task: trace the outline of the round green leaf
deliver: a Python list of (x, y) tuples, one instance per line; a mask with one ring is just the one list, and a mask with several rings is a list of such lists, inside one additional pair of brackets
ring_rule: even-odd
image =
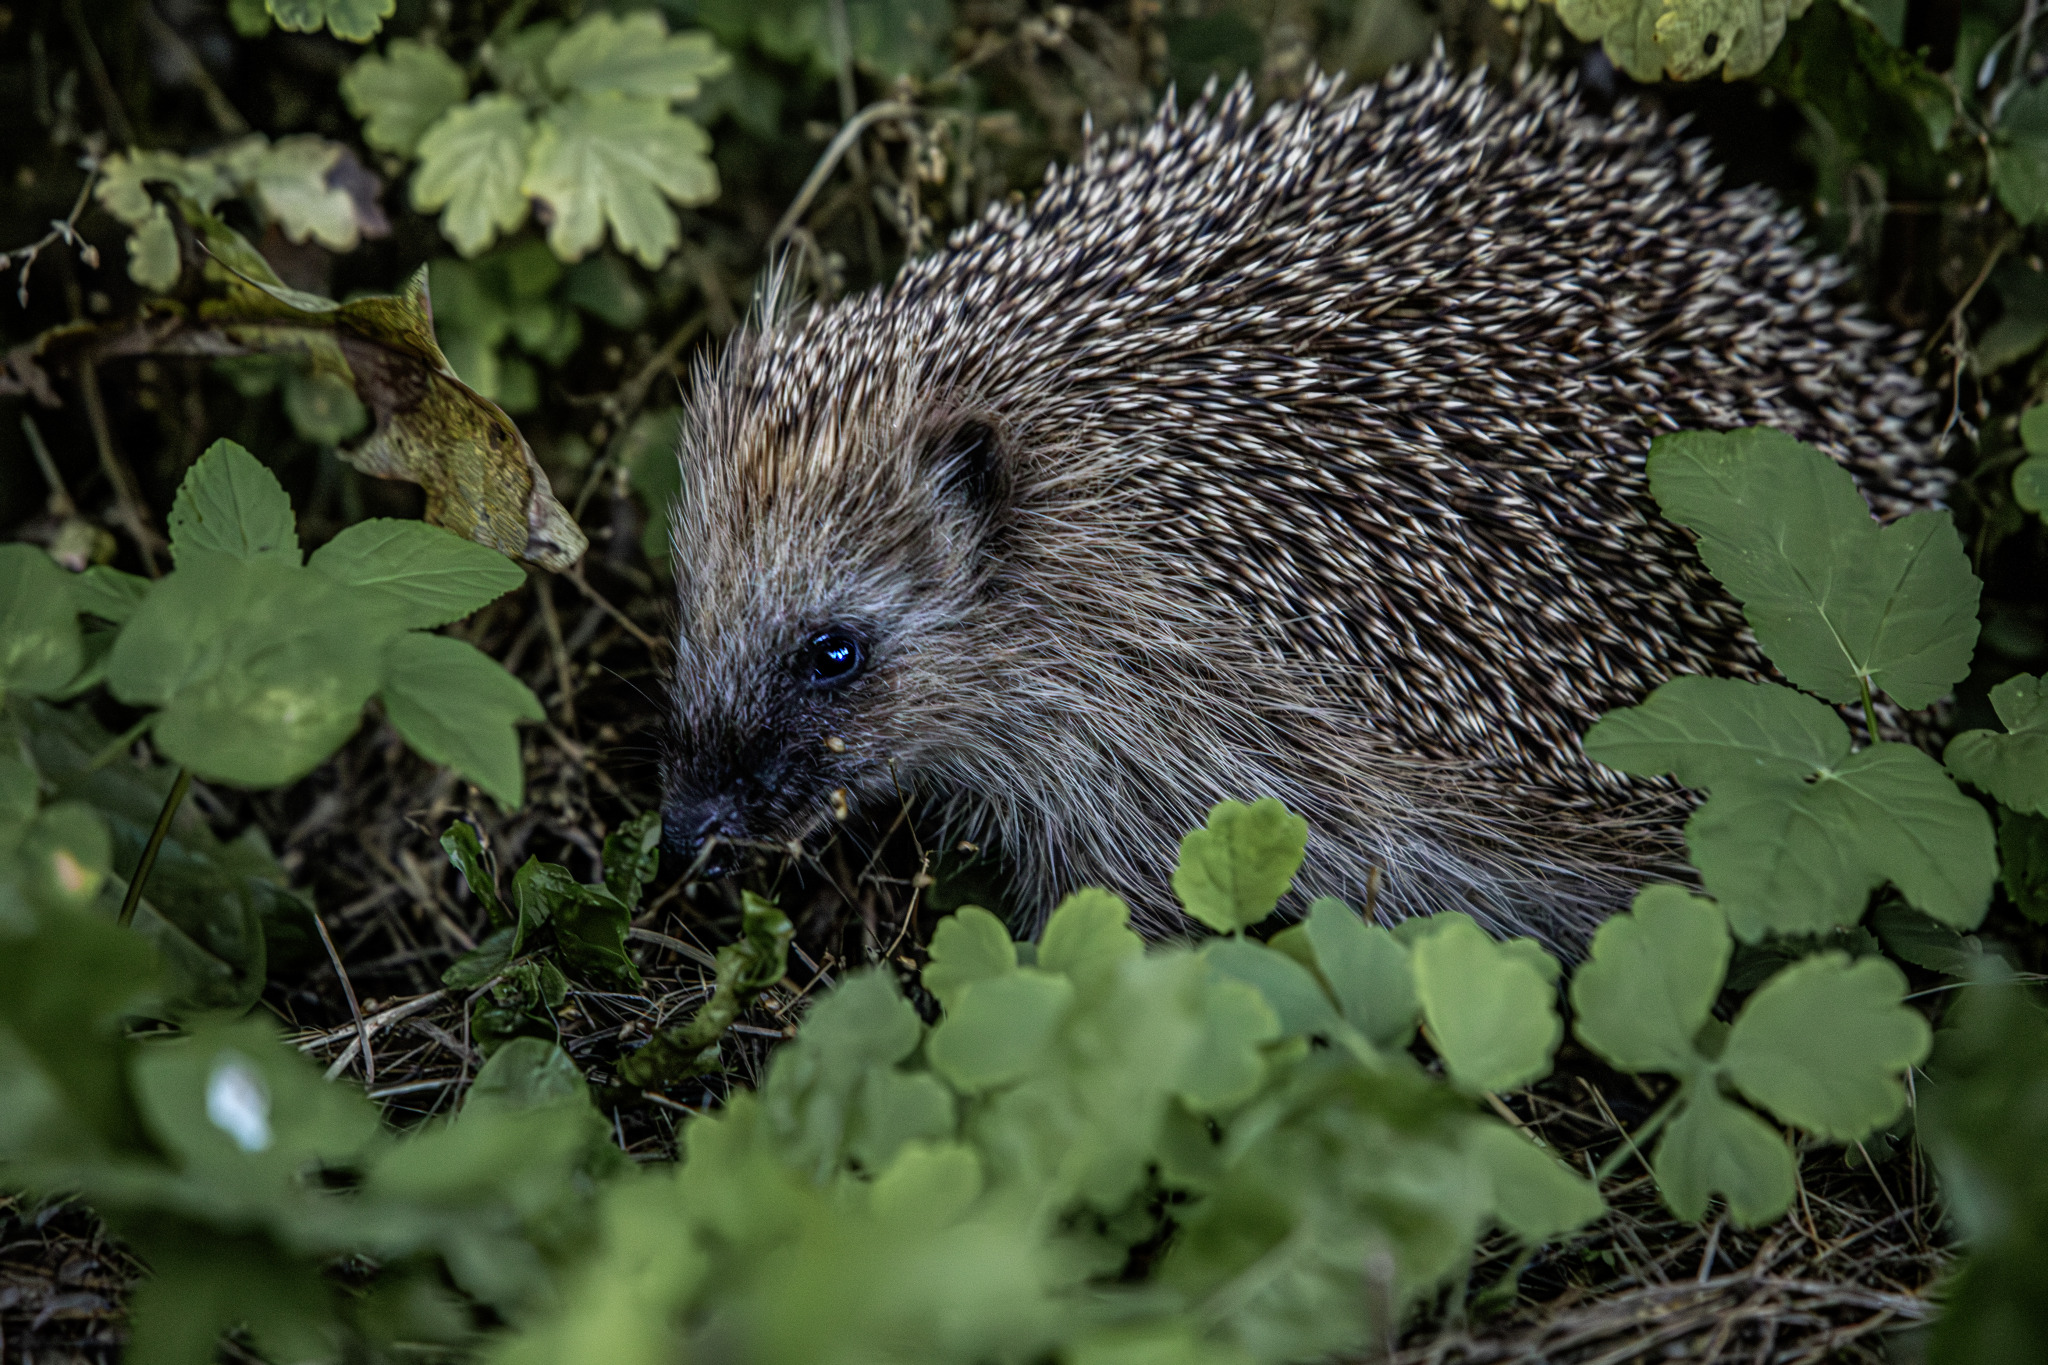
[(1085, 988), (1114, 973), (1119, 963), (1143, 954), (1143, 941), (1128, 927), (1129, 907), (1119, 896), (1100, 888), (1084, 888), (1065, 897), (1050, 916), (1040, 941), (1036, 966), (1043, 970), (1068, 975)]
[[(2015, 502), (2024, 509), (2037, 514), (2048, 514), (2048, 456), (2034, 455), (2015, 466), (2012, 477), (2012, 489)], [(2048, 413), (2048, 407), (2034, 410)]]
[(1923, 1017), (1903, 1004), (1907, 981), (1893, 964), (1876, 956), (1853, 962), (1844, 954), (1831, 952), (1804, 959), (1778, 973), (1750, 997), (1735, 1020), (1720, 1059), (1721, 1069), (1744, 1094), (1783, 1120), (1833, 1141), (1855, 1141), (1896, 1118), (1906, 1102), (1901, 1073), (1927, 1056), (1932, 1032)]
[(967, 906), (937, 924), (929, 948), (929, 961), (921, 976), (923, 986), (949, 1011), (955, 1006), (961, 992), (968, 984), (1005, 975), (1017, 969), (1016, 946), (1002, 921), (982, 907)]
[(1668, 1207), (1683, 1220), (1698, 1221), (1704, 1217), (1710, 1196), (1718, 1192), (1725, 1198), (1731, 1218), (1738, 1226), (1751, 1227), (1775, 1220), (1787, 1210), (1795, 1193), (1796, 1163), (1784, 1137), (1751, 1112), (1723, 1096), (1709, 1078), (1689, 1089), (1681, 1111), (1667, 1126), (1653, 1159), (1654, 1175)]
[(973, 1094), (1023, 1078), (1043, 1062), (1074, 999), (1074, 986), (1068, 979), (1026, 968), (962, 985), (946, 1018), (931, 1032), (926, 1051), (933, 1068), (959, 1091)]
[(348, 379), (327, 370), (294, 369), (286, 376), (283, 397), (286, 414), (300, 438), (316, 445), (336, 446), (361, 432), (368, 423), (368, 414)]
[(1308, 1036), (1335, 1037), (1343, 1027), (1340, 1017), (1312, 972), (1297, 961), (1262, 944), (1226, 938), (1205, 944), (1199, 954), (1215, 971), (1259, 991), (1278, 1019), (1282, 1036)]
[(17, 692), (33, 696), (59, 692), (78, 673), (83, 661), (83, 644), (66, 575), (38, 546), (0, 543), (0, 693)]
[(1705, 1064), (1692, 1043), (1720, 990), (1732, 947), (1722, 916), (1716, 906), (1673, 885), (1647, 887), (1638, 894), (1631, 913), (1610, 918), (1593, 937), (1589, 959), (1574, 976), (1570, 993), (1578, 1037), (1610, 1064), (1622, 1070), (1693, 1074)]
[(1408, 951), (1385, 927), (1367, 923), (1339, 899), (1324, 897), (1312, 903), (1303, 928), (1314, 953), (1316, 966), (1334, 994), (1344, 1018), (1377, 1047), (1404, 1047), (1414, 1030), (1418, 1008)]
[(543, 721), (545, 713), (529, 689), (491, 658), (462, 640), (421, 633), (402, 633), (385, 647), (380, 694), (388, 717), (410, 746), (423, 756), (455, 770), (511, 809), (523, 800), (523, 774), (515, 721)]
[(1305, 855), (1307, 822), (1289, 813), (1277, 799), (1265, 798), (1249, 805), (1233, 801), (1220, 802), (1210, 810), (1205, 828), (1187, 834), (1181, 841), (1179, 863), (1171, 879), (1172, 888), (1189, 914), (1218, 932), (1230, 932), (1254, 925), (1270, 915), (1289, 886)]
[(1467, 920), (1446, 923), (1411, 946), (1416, 991), (1430, 1036), (1452, 1081), (1469, 1092), (1508, 1090), (1541, 1077), (1549, 1070), (1551, 1055), (1562, 1036), (1562, 1024), (1555, 1007), (1555, 990), (1546, 975), (1517, 952), (1493, 940)]

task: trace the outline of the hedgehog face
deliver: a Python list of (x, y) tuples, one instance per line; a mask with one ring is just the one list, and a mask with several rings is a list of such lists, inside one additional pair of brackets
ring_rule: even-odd
[(720, 451), (686, 441), (684, 490), (675, 516), (679, 616), (670, 741), (664, 764), (664, 829), (668, 847), (712, 876), (730, 869), (738, 851), (797, 840), (853, 806), (911, 790), (930, 756), (974, 731), (981, 700), (972, 664), (988, 614), (971, 609), (984, 601), (1001, 483), (992, 470), (999, 451), (992, 428), (978, 420), (918, 421), (905, 434), (831, 430), (804, 440), (737, 438)]

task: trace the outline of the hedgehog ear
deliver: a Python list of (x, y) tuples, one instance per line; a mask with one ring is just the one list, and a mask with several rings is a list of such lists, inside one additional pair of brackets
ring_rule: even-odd
[(969, 418), (949, 426), (925, 447), (924, 465), (942, 499), (978, 516), (991, 516), (997, 512), (1008, 495), (1008, 478), (1000, 440), (994, 428), (981, 418)]

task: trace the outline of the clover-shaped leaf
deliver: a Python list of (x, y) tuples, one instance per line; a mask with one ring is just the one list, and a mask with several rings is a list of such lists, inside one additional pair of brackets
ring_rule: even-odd
[(1289, 813), (1277, 799), (1265, 798), (1251, 804), (1225, 800), (1212, 808), (1204, 828), (1187, 834), (1181, 842), (1179, 862), (1170, 883), (1189, 914), (1218, 932), (1233, 932), (1257, 923), (1271, 915), (1305, 857), (1307, 822)]
[(1711, 1083), (1702, 1083), (1666, 1129), (1651, 1164), (1660, 1191), (1672, 1212), (1692, 1222), (1703, 1218), (1710, 1195), (1719, 1192), (1726, 1200), (1731, 1218), (1739, 1226), (1754, 1226), (1775, 1220), (1788, 1208), (1795, 1192), (1796, 1163), (1784, 1137), (1755, 1114), (1723, 1096)]
[(1037, 966), (1046, 971), (1066, 974), (1086, 990), (1114, 972), (1120, 963), (1143, 954), (1143, 941), (1129, 927), (1129, 906), (1118, 896), (1100, 888), (1083, 888), (1064, 898), (1048, 920), (1038, 946)]
[(1019, 1079), (1039, 1065), (1074, 999), (1074, 984), (1065, 977), (1026, 968), (967, 983), (958, 989), (946, 1018), (933, 1030), (926, 1049), (933, 1068), (957, 1089), (971, 1094)]
[(1895, 1119), (1906, 1102), (1901, 1072), (1926, 1058), (1932, 1035), (1924, 1018), (1902, 1005), (1907, 984), (1902, 972), (1882, 958), (1870, 957), (1852, 963), (1845, 953), (1831, 952), (1807, 958), (1779, 972), (1749, 998), (1733, 1024), (1719, 1061), (1726, 1075), (1748, 1097), (1786, 1121), (1826, 1138), (1851, 1142)]
[(476, 256), (500, 233), (510, 233), (524, 222), (531, 208), (520, 185), (533, 132), (524, 102), (507, 94), (487, 94), (450, 109), (421, 135), (417, 149), (420, 163), (412, 178), (410, 193), (414, 207), (428, 213), (441, 210), (440, 226), (444, 235), (465, 256)]
[(966, 985), (1015, 972), (1018, 960), (1015, 943), (999, 918), (981, 907), (968, 906), (938, 922), (929, 947), (930, 960), (921, 977), (924, 986), (948, 1011), (954, 1007)]
[(2048, 815), (2048, 688), (2041, 677), (2017, 674), (1991, 689), (1990, 700), (2007, 733), (1978, 729), (1957, 734), (1944, 752), (1944, 762), (1953, 774), (1995, 797), (2005, 806), (2025, 813)]
[(1589, 957), (1574, 976), (1570, 992), (1579, 1038), (1619, 1069), (1689, 1074), (1701, 1063), (1693, 1043), (1720, 990), (1732, 948), (1721, 912), (1711, 903), (1674, 886), (1648, 886), (1637, 895), (1631, 913), (1610, 918), (1593, 937)]
[(1650, 487), (1667, 517), (1699, 534), (1699, 550), (1709, 569), (1739, 600), (1765, 654), (1796, 684), (1838, 704), (1859, 701), (1864, 683), (1910, 708), (1929, 706), (1967, 673), (1978, 632), (1977, 603), (1980, 589), (1948, 512), (1920, 511), (1880, 528), (1847, 471), (1823, 454), (1767, 427), (1727, 433), (1683, 432), (1657, 438), (1649, 462)]
[(1830, 709), (1785, 687), (1683, 676), (1661, 686), (1641, 706), (1610, 712), (1586, 734), (1585, 753), (1597, 761), (1642, 777), (1667, 775), (1711, 793), (1686, 827), (1691, 859), (1739, 937), (1752, 942), (1768, 931), (1806, 934), (1857, 921), (1873, 889), (1890, 880), (1919, 910), (1959, 928), (1973, 927), (1985, 912), (1996, 867), (1993, 831), (1981, 806), (1961, 795), (1929, 756), (1904, 744), (1881, 743), (1851, 754), (1848, 729)]
[(1416, 993), (1432, 1041), (1454, 1083), (1473, 1092), (1499, 1091), (1522, 1085), (1545, 1075), (1564, 1028), (1555, 1008), (1556, 991), (1548, 975), (1518, 949), (1495, 941), (1464, 916), (1441, 916), (1441, 925), (1415, 939), (1410, 949)]

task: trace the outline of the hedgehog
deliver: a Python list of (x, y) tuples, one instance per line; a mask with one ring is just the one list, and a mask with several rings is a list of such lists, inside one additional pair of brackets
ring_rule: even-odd
[(851, 808), (918, 798), (951, 842), (1001, 850), (1016, 905), (1041, 908), (1082, 884), (1122, 891), (1155, 933), (1185, 925), (1161, 895), (1183, 837), (1219, 800), (1278, 797), (1311, 827), (1296, 892), (1370, 903), (1381, 920), (1460, 909), (1497, 932), (1576, 944), (1645, 877), (1679, 865), (1686, 794), (1594, 766), (1579, 742), (1592, 721), (1679, 673), (1770, 676), (1741, 613), (1647, 496), (1646, 453), (1659, 432), (1773, 425), (1847, 466), (1881, 519), (1938, 501), (1945, 489), (1905, 339), (1838, 300), (1848, 272), (1800, 244), (1801, 219), (1760, 188), (1723, 189), (1703, 142), (1633, 103), (1597, 115), (1569, 82), (1537, 77), (1506, 93), (1437, 59), (1358, 91), (1326, 76), (1261, 113), (1246, 82), (1088, 141), (1077, 164), (1051, 170), (1034, 201), (1002, 203), (877, 290), (827, 306), (776, 306), (692, 377), (673, 525), (679, 615), (662, 799), (667, 846), (716, 874), (734, 848), (805, 841)]

